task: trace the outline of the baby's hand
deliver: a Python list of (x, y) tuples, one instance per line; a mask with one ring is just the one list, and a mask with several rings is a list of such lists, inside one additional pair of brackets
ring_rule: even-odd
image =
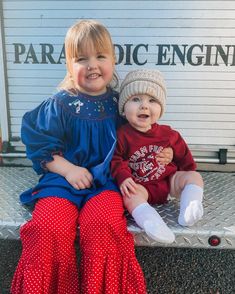
[(69, 169), (69, 170), (65, 176), (66, 180), (76, 189), (80, 190), (81, 189), (90, 188), (92, 184), (93, 178), (91, 173), (85, 168), (79, 166), (75, 166), (75, 164), (73, 167)]
[(166, 147), (168, 148), (164, 148), (160, 153), (156, 155), (156, 160), (160, 163), (164, 165), (166, 165), (170, 163), (171, 161), (172, 163), (173, 155), (173, 149), (170, 147)]
[(130, 192), (131, 193), (135, 193), (137, 188), (137, 185), (131, 177), (130, 177), (126, 179), (125, 179), (120, 186), (120, 190), (123, 196), (126, 196), (130, 198), (131, 196)]

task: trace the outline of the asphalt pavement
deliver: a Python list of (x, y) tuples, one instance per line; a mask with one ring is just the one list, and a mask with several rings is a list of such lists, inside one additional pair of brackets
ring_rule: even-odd
[[(149, 247), (137, 247), (136, 250), (137, 257), (144, 271), (146, 279), (149, 294), (235, 294), (235, 250), (199, 249), (171, 248)], [(9, 294), (10, 283), (21, 252), (21, 246), (20, 241), (0, 240), (0, 294)]]

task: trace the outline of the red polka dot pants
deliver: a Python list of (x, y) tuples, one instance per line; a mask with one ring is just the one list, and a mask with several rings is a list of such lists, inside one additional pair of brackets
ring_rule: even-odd
[[(23, 247), (22, 254), (13, 279), (11, 291), (12, 294), (76, 294), (80, 293), (89, 294), (142, 294), (146, 293), (144, 277), (141, 269), (135, 257), (133, 237), (127, 230), (126, 220), (123, 214), (123, 208), (122, 199), (118, 193), (111, 191), (105, 191), (87, 202), (79, 214), (76, 206), (67, 200), (55, 197), (40, 199), (36, 204), (32, 219), (23, 226), (20, 233)], [(78, 223), (80, 227), (80, 242), (81, 260), (80, 269), (78, 273), (75, 246), (75, 242)]]

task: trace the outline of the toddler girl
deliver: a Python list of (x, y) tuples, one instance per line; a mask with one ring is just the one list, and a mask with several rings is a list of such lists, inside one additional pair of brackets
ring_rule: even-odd
[[(22, 203), (27, 204), (35, 203), (32, 219), (22, 226), (20, 232), (23, 248), (22, 254), (15, 273), (11, 289), (11, 293), (15, 294), (56, 293), (64, 294), (91, 293), (119, 294), (123, 293), (146, 293), (144, 276), (135, 256), (133, 237), (127, 230), (126, 220), (123, 214), (123, 203), (117, 188), (112, 179), (109, 167), (116, 141), (116, 128), (118, 124), (118, 94), (110, 86), (114, 81), (115, 54), (110, 35), (105, 27), (100, 23), (89, 20), (84, 20), (77, 23), (68, 30), (65, 41), (67, 73), (60, 86), (60, 91), (40, 104), (37, 108), (24, 115), (22, 125), (22, 140), (26, 146), (27, 157), (32, 160), (35, 171), (42, 176), (35, 187), (23, 193), (20, 197)], [(80, 242), (81, 260), (80, 271), (78, 275), (75, 244), (78, 224), (80, 228)]]

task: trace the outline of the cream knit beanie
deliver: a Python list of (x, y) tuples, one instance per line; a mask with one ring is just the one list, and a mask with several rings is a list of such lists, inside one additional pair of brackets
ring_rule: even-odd
[(161, 117), (163, 114), (165, 109), (166, 93), (166, 88), (163, 76), (158, 70), (151, 69), (145, 69), (141, 70), (135, 70), (127, 74), (121, 85), (120, 89), (119, 106), (119, 111), (120, 115), (123, 115), (125, 103), (134, 95), (143, 94), (147, 94), (151, 96), (157, 100), (161, 106)]

